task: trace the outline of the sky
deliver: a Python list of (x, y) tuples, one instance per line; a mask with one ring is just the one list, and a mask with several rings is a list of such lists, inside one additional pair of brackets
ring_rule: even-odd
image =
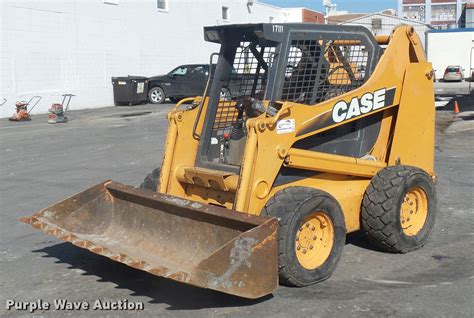
[[(397, 0), (333, 0), (332, 3), (337, 5), (337, 11), (346, 11), (360, 13), (366, 13), (377, 12), (386, 9), (397, 9)], [(261, 2), (281, 7), (305, 7), (316, 11), (325, 12), (325, 9), (323, 5), (323, 0), (258, 0)]]

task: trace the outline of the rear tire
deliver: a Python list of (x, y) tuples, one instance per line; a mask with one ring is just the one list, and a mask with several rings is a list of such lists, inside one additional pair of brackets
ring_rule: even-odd
[(159, 167), (154, 169), (151, 173), (147, 175), (142, 183), (141, 182), (140, 188), (147, 189), (152, 191), (157, 192), (160, 182), (159, 177), (160, 179), (161, 168)]
[(305, 187), (289, 187), (278, 192), (267, 203), (262, 212), (262, 216), (270, 216), (278, 218), (279, 224), (278, 238), (279, 250), (279, 273), (280, 283), (289, 286), (299, 287), (313, 284), (328, 279), (335, 269), (345, 243), (346, 232), (344, 216), (338, 203), (330, 194), (316, 189)]
[(177, 104), (182, 98), (174, 97), (169, 97), (170, 101), (173, 103)]
[(421, 247), (426, 243), (434, 227), (437, 201), (434, 183), (428, 174), (419, 168), (400, 165), (382, 169), (372, 180), (366, 191), (362, 204), (361, 219), (362, 227), (371, 243), (382, 250), (397, 253), (406, 253)]
[(148, 93), (148, 99), (151, 104), (162, 104), (165, 102), (166, 96), (164, 91), (161, 87), (157, 86), (152, 88), (151, 88)]

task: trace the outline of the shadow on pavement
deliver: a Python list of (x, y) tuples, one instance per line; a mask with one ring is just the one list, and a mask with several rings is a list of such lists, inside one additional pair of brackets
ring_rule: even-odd
[(436, 108), (437, 111), (454, 111), (454, 104), (456, 99), (458, 103), (458, 106), (461, 112), (470, 111), (474, 111), (474, 93), (467, 95), (456, 96), (452, 96), (452, 98), (445, 106)]
[(351, 233), (347, 234), (346, 239), (346, 245), (352, 245), (369, 250), (370, 250), (382, 253), (386, 253), (386, 252), (376, 247), (371, 244), (370, 243), (365, 235), (362, 231), (358, 231)]
[(57, 263), (62, 263), (70, 265), (68, 269), (79, 269), (85, 272), (81, 275), (90, 275), (97, 276), (99, 282), (110, 282), (116, 284), (118, 289), (127, 289), (132, 291), (131, 295), (136, 296), (145, 296), (151, 298), (150, 303), (164, 303), (169, 305), (168, 310), (191, 310), (207, 308), (240, 307), (253, 305), (274, 298), (270, 295), (254, 300), (250, 300), (206, 289), (191, 286), (160, 277), (152, 275), (146, 272), (134, 269), (123, 264), (113, 261), (107, 258), (77, 247), (69, 243), (61, 243), (59, 244), (32, 251), (35, 253), (44, 253), (43, 257), (57, 259)]

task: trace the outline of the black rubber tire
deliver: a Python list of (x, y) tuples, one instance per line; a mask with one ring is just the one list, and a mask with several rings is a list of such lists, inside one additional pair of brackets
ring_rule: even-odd
[(142, 183), (141, 182), (140, 188), (146, 189), (157, 192), (157, 189), (160, 183), (159, 177), (160, 179), (161, 168), (159, 167), (154, 169), (151, 173), (147, 175)]
[[(371, 243), (375, 246), (386, 251), (396, 253), (406, 253), (417, 249), (423, 246), (428, 239), (434, 227), (437, 204), (437, 200), (435, 186), (429, 175), (421, 169), (415, 167), (399, 165), (385, 168), (380, 171), (373, 178), (365, 193), (362, 204), (361, 215), (362, 228)], [(421, 187), (425, 193), (428, 200), (428, 213), (424, 224), (418, 234), (412, 236), (408, 236), (404, 233), (400, 219), (400, 211), (402, 202), (407, 192), (414, 187)]]
[[(164, 91), (161, 87), (157, 86), (155, 86), (148, 91), (148, 99), (151, 104), (162, 104), (164, 103), (166, 99), (166, 95)], [(155, 93), (153, 92), (157, 92), (161, 94), (161, 99), (153, 99), (155, 98), (151, 95)]]
[(170, 101), (173, 103), (177, 104), (182, 98), (176, 97), (169, 97)]
[[(323, 191), (306, 187), (289, 187), (278, 192), (268, 201), (262, 212), (261, 216), (269, 216), (276, 217), (279, 222), (278, 239), (279, 253), (278, 257), (279, 261), (279, 273), (280, 283), (284, 285), (298, 287), (310, 285), (325, 280), (331, 276), (340, 258), (345, 243), (346, 233), (345, 221), (342, 210), (337, 201), (329, 194)], [(309, 270), (301, 266), (296, 256), (295, 245), (295, 241), (296, 235), (306, 216), (315, 211), (320, 211), (325, 213), (332, 221), (334, 229), (334, 237), (333, 246), (329, 256), (325, 262), (319, 267), (313, 270)]]

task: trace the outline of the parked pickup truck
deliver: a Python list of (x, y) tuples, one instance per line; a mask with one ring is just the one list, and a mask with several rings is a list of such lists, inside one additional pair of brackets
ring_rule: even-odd
[(164, 103), (167, 97), (172, 103), (176, 103), (183, 98), (201, 95), (204, 91), (209, 73), (209, 64), (191, 64), (189, 65), (182, 65), (177, 67), (165, 75), (154, 76), (149, 79), (148, 101), (153, 104), (160, 104)]
[[(198, 96), (203, 94), (209, 75), (209, 64), (190, 64), (177, 67), (167, 74), (149, 78), (148, 87), (148, 99), (151, 104), (163, 104), (167, 97), (173, 104), (184, 98)], [(231, 75), (225, 86), (221, 88), (221, 99), (231, 99), (242, 95), (246, 95), (251, 87), (247, 84), (251, 82), (252, 74), (243, 74), (233, 70)], [(261, 83), (261, 78), (258, 82)]]

